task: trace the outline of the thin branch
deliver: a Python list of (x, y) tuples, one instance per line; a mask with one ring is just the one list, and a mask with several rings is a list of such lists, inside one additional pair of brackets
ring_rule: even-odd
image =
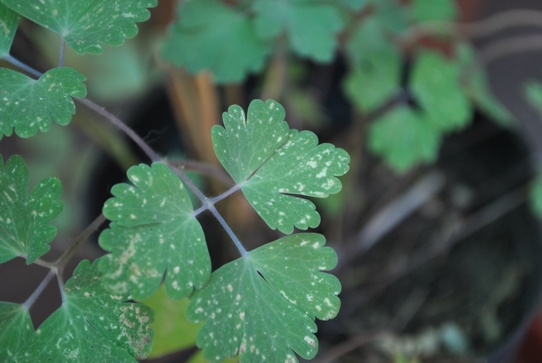
[(22, 62), (10, 55), (6, 55), (4, 59), (10, 63), (21, 69), (26, 72), (38, 78), (44, 73), (38, 71)]
[(159, 156), (136, 132), (114, 115), (92, 101), (86, 98), (75, 98), (75, 99), (100, 115), (110, 122), (115, 126), (125, 133), (130, 139), (134, 141), (149, 158), (153, 162), (162, 161), (162, 157)]
[(457, 24), (457, 28), (469, 37), (474, 38), (487, 36), (510, 27), (517, 26), (527, 26), (542, 27), (542, 11), (526, 9), (515, 9), (512, 10), (500, 12), (478, 21), (466, 23)]
[(58, 268), (58, 275), (61, 275), (63, 270), (68, 262), (73, 256), (76, 252), (90, 237), (106, 220), (104, 215), (100, 214), (90, 225), (86, 227), (80, 235), (76, 238), (75, 242), (71, 245), (69, 249), (64, 252), (53, 264)]
[(51, 269), (45, 277), (34, 291), (29, 297), (23, 304), (23, 307), (27, 310), (29, 310), (34, 303), (41, 294), (45, 289), (51, 280), (55, 275), (56, 274), (56, 270), (55, 269)]
[[(184, 172), (184, 171), (177, 168), (171, 169), (176, 173), (187, 186), (196, 196), (202, 203), (202, 206), (194, 212), (194, 216), (198, 215), (205, 210), (209, 210), (221, 225), (228, 235), (230, 237), (242, 256), (245, 257), (249, 254), (248, 253), (238, 238), (224, 219), (217, 210), (214, 205), (213, 199), (207, 198), (203, 193), (192, 181)], [(236, 191), (236, 186), (235, 186), (225, 193), (223, 194), (229, 193), (229, 195)], [(234, 190), (231, 192), (229, 191)]]
[(242, 257), (247, 257), (248, 253), (238, 238), (232, 230), (227, 223), (215, 208), (214, 204), (210, 203), (209, 202), (208, 208), (209, 210), (218, 221), (231, 239), (239, 251)]
[(385, 206), (368, 221), (359, 233), (357, 237), (356, 250), (348, 254), (353, 255), (363, 254), (372, 247), (382, 238), (414, 212), (428, 200), (441, 190), (445, 184), (445, 179), (443, 175), (436, 172), (432, 172), (421, 179), (408, 190), (396, 199)]
[(230, 185), (234, 184), (231, 178), (223, 169), (216, 166), (210, 163), (201, 162), (193, 160), (165, 160), (164, 162), (169, 166), (178, 168), (184, 170), (188, 170), (219, 179), (225, 183)]
[(542, 11), (523, 9), (515, 9), (498, 13), (477, 21), (462, 23), (458, 23), (443, 21), (428, 21), (416, 24), (411, 27), (401, 34), (399, 41), (401, 45), (407, 47), (416, 43), (422, 38), (430, 36), (441, 36), (445, 35), (452, 36), (460, 36), (470, 38), (478, 38), (485, 37), (505, 29), (515, 26), (527, 26), (542, 27)]
[(488, 64), (500, 58), (517, 53), (527, 52), (531, 51), (542, 50), (542, 35), (538, 34), (532, 35), (525, 35), (508, 37), (494, 42), (479, 51), (479, 58), (482, 63)]
[(66, 43), (64, 39), (62, 39), (59, 54), (59, 58), (58, 67), (62, 67), (64, 62), (65, 53), (65, 49)]

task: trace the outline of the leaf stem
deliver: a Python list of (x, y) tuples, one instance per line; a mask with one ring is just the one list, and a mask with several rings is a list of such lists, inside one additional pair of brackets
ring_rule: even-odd
[(238, 250), (243, 257), (247, 257), (248, 253), (238, 238), (227, 223), (214, 206), (215, 200), (220, 197), (219, 200), (223, 199), (222, 195), (228, 196), (240, 188), (238, 185), (234, 186), (224, 193), (215, 198), (207, 198), (203, 193), (181, 169), (173, 167), (172, 169), (195, 195), (202, 202), (202, 206), (192, 213), (195, 216), (199, 214), (205, 210), (209, 210), (217, 220), (231, 239)]
[(242, 244), (239, 239), (235, 234), (227, 223), (220, 214), (215, 207), (213, 203), (209, 200), (208, 207), (209, 210), (218, 221), (221, 225), (225, 231), (232, 240), (236, 247), (239, 251), (242, 257), (245, 258), (249, 255), (247, 251)]
[(137, 133), (122, 121), (114, 115), (102, 107), (90, 100), (86, 98), (74, 98), (78, 101), (86, 106), (90, 109), (97, 113), (122, 131), (133, 141), (134, 141), (149, 158), (153, 162), (163, 161), (162, 157), (157, 154)]
[(64, 39), (62, 37), (61, 44), (59, 54), (59, 58), (58, 67), (62, 67), (64, 62), (65, 53), (65, 49), (66, 43)]
[(94, 232), (98, 229), (100, 225), (104, 223), (106, 219), (104, 215), (100, 214), (90, 225), (85, 228), (68, 250), (65, 251), (53, 264), (58, 270), (58, 275), (61, 275), (67, 263), (73, 256), (79, 247), (85, 243)]
[(34, 291), (29, 297), (23, 304), (24, 308), (28, 311), (34, 303), (44, 290), (47, 286), (56, 273), (56, 269), (51, 269), (45, 277)]
[(43, 73), (36, 70), (22, 62), (12, 56), (8, 54), (4, 59), (13, 65), (32, 75), (36, 77), (41, 77)]
[(231, 177), (222, 169), (214, 165), (214, 164), (192, 160), (165, 160), (164, 162), (170, 167), (174, 167), (178, 168), (182, 170), (187, 170), (195, 172), (204, 175), (210, 176), (218, 179), (228, 185), (232, 185), (233, 183)]

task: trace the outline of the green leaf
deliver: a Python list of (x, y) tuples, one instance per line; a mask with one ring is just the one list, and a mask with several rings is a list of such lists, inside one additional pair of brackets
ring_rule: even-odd
[(9, 53), (14, 36), (19, 24), (20, 19), (20, 15), (10, 9), (1, 3), (0, 4), (0, 58), (7, 56)]
[(353, 10), (358, 10), (367, 5), (369, 1), (365, 0), (340, 0), (340, 3), (349, 8)]
[(23, 305), (5, 302), (0, 302), (0, 361), (6, 362), (10, 361), (13, 356), (28, 340), (32, 338), (34, 331), (30, 315)]
[(103, 213), (111, 222), (110, 227), (102, 232), (99, 238), (99, 243), (102, 248), (110, 253), (102, 259), (100, 267), (104, 274), (104, 282), (109, 289), (123, 293), (129, 292), (138, 300), (149, 298), (158, 288), (166, 271), (165, 285), (168, 296), (178, 299), (188, 296), (195, 289), (201, 288), (209, 278), (211, 267), (203, 230), (194, 215), (194, 211), (188, 194), (179, 178), (163, 163), (155, 163), (150, 167), (143, 164), (130, 168), (126, 174), (134, 186), (123, 183), (115, 185), (111, 190), (114, 197), (105, 202)]
[(151, 326), (154, 333), (154, 338), (151, 352), (149, 358), (158, 357), (195, 346), (197, 333), (201, 325), (190, 323), (186, 317), (186, 312), (189, 302), (187, 298), (180, 300), (173, 300), (169, 298), (164, 287), (162, 285), (152, 297), (144, 301), (144, 304), (150, 307), (154, 312), (155, 319)]
[(103, 50), (103, 44), (113, 45), (117, 46), (123, 44), (124, 40), (135, 36), (139, 32), (135, 23), (147, 20), (151, 16), (147, 8), (151, 8), (157, 5), (157, 0), (75, 0), (36, 1), (1, 0), (4, 4), (25, 17), (61, 35), (68, 45), (79, 54), (89, 53), (94, 54), (100, 54)]
[(27, 258), (27, 264), (32, 263), (49, 250), (49, 244), (56, 235), (56, 227), (48, 223), (61, 212), (63, 205), (59, 198), (63, 187), (57, 178), (49, 178), (42, 181), (28, 194), (28, 182), (29, 174), (28, 169), (22, 157), (16, 155), (9, 158), (4, 168), (3, 158), (0, 154), (0, 264), (19, 256)]
[(343, 85), (345, 92), (357, 107), (364, 112), (371, 112), (380, 107), (398, 91), (400, 85), (401, 69), (401, 57), (397, 49), (387, 38), (382, 25), (377, 17), (370, 17), (359, 26), (349, 40), (346, 47), (349, 57), (355, 62)]
[(86, 97), (86, 88), (83, 82), (85, 78), (81, 73), (71, 68), (55, 68), (45, 73), (37, 80), (10, 69), (0, 68), (0, 100), (0, 140), (3, 135), (10, 136), (15, 128), (15, 134), (21, 137), (31, 137), (39, 131), (46, 132), (51, 128), (52, 119), (61, 125), (66, 125), (71, 121), (71, 117), (75, 112), (75, 106), (71, 97)]
[(320, 271), (333, 269), (337, 262), (337, 257), (333, 249), (324, 246), (325, 240), (323, 235), (304, 233), (284, 237), (252, 251), (245, 257), (226, 264), (213, 273), (208, 285), (193, 296), (187, 312), (188, 318), (195, 322), (205, 322), (198, 335), (197, 342), (198, 346), (204, 349), (204, 355), (211, 363), (239, 355), (241, 362), (297, 362), (294, 351), (305, 359), (313, 359), (318, 349), (318, 343), (314, 333), (317, 329), (314, 319), (328, 320), (336, 316), (340, 307), (339, 293), (341, 288), (337, 277)]
[(458, 11), (455, 0), (441, 0), (437, 1), (431, 0), (413, 0), (411, 7), (412, 15), (415, 21), (421, 22), (430, 21), (453, 21), (457, 17)]
[(337, 43), (337, 34), (344, 26), (339, 10), (334, 6), (324, 3), (303, 0), (293, 1), (256, 0), (253, 5), (253, 9), (256, 13), (255, 26), (258, 35), (265, 39), (278, 37), (285, 30), (291, 49), (301, 56), (306, 56), (321, 62), (328, 62), (332, 60)]
[(531, 207), (534, 212), (538, 217), (538, 218), (542, 218), (542, 173), (539, 173), (533, 181), (530, 188), (530, 197), (529, 199)]
[(542, 115), (542, 83), (535, 81), (531, 81), (524, 86), (524, 90), (525, 96), (530, 105), (536, 110), (537, 110), (540, 115)]
[(272, 50), (271, 43), (263, 41), (257, 37), (253, 24), (247, 13), (235, 9), (217, 0), (187, 0), (180, 3), (178, 10), (179, 17), (170, 30), (170, 35), (165, 41), (162, 48), (162, 57), (177, 66), (183, 66), (189, 71), (195, 73), (208, 70), (213, 73), (215, 81), (221, 83), (242, 81), (248, 73), (260, 71), (263, 67), (265, 60)]
[(406, 107), (401, 106), (387, 113), (369, 127), (369, 148), (375, 153), (381, 155), (397, 172), (404, 172), (420, 162), (429, 162), (435, 160), (437, 156), (440, 139), (440, 134), (428, 121), (423, 114)]
[(415, 97), (427, 114), (431, 122), (441, 131), (447, 131), (458, 130), (466, 126), (470, 121), (472, 117), (472, 107), (466, 94), (459, 83), (460, 70), (460, 63), (446, 59), (438, 53), (426, 51), (419, 54), (416, 60), (414, 67), (410, 86)]
[(463, 70), (462, 80), (466, 92), (478, 110), (489, 116), (492, 120), (503, 126), (510, 126), (517, 122), (516, 118), (511, 113), (496, 97), (490, 88), (485, 68), (481, 65), (476, 57), (474, 48), (466, 42), (459, 42), (455, 48), (455, 55), (460, 63)]
[(96, 261), (92, 265), (88, 260), (84, 260), (78, 266), (63, 288), (63, 303), (37, 330), (35, 336), (18, 353), (15, 362), (65, 362), (69, 361), (84, 362), (136, 362), (134, 358), (145, 358), (151, 349), (152, 333), (150, 326), (153, 318), (151, 310), (144, 305), (130, 302), (131, 297), (127, 295), (112, 295), (103, 289)]
[(246, 119), (242, 108), (236, 105), (230, 107), (227, 113), (223, 114), (224, 127), (217, 125), (212, 128), (213, 146), (218, 159), (242, 190), (249, 202), (270, 228), (279, 230), (285, 233), (291, 233), (294, 227), (304, 229), (316, 227), (320, 222), (320, 217), (313, 203), (296, 195), (324, 198), (341, 190), (341, 183), (336, 177), (344, 174), (348, 171), (349, 155), (342, 149), (336, 148), (330, 144), (318, 144), (318, 138), (310, 131), (289, 130), (284, 118), (285, 113), (283, 107), (273, 100), (264, 101), (256, 100), (249, 105), (248, 114)]
[(352, 70), (348, 75), (343, 86), (347, 95), (359, 109), (365, 112), (371, 112), (382, 106), (385, 102), (390, 100), (399, 89), (400, 73), (401, 69), (400, 58), (394, 53), (383, 53), (372, 53), (368, 59), (357, 66), (354, 66)]

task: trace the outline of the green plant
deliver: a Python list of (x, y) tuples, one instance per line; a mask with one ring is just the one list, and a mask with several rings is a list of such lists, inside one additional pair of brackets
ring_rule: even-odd
[[(28, 168), (21, 156), (11, 156), (0, 169), (0, 263), (19, 257), (50, 269), (42, 283), (24, 304), (6, 303), (0, 304), (0, 358), (12, 361), (130, 361), (147, 356), (151, 349), (153, 312), (149, 307), (137, 302), (150, 298), (163, 282), (167, 296), (177, 299), (192, 296), (186, 312), (191, 321), (204, 323), (197, 341), (208, 360), (218, 361), (239, 355), (241, 361), (296, 361), (294, 352), (309, 360), (317, 353), (314, 318), (331, 320), (339, 310), (340, 283), (334, 276), (321, 272), (333, 269), (337, 262), (336, 254), (318, 233), (300, 233), (284, 237), (247, 252), (214, 205), (240, 189), (268, 226), (290, 235), (296, 229), (317, 228), (321, 219), (312, 202), (299, 196), (324, 198), (341, 190), (341, 182), (335, 178), (348, 172), (349, 155), (330, 144), (319, 144), (314, 133), (289, 129), (282, 106), (274, 101), (252, 101), (246, 115), (240, 106), (232, 106), (224, 116), (224, 126), (214, 126), (212, 134), (213, 146), (220, 162), (236, 184), (218, 197), (209, 198), (179, 169), (154, 152), (145, 142), (113, 116), (86, 99), (85, 76), (71, 67), (58, 67), (41, 74), (19, 63), (8, 54), (19, 17), (25, 17), (61, 35), (63, 42), (79, 53), (101, 53), (103, 44), (118, 45), (138, 32), (135, 23), (149, 18), (147, 9), (157, 4), (152, 1), (97, 1), (84, 8), (81, 3), (65, 2), (35, 4), (5, 1), (0, 6), (1, 19), (8, 31), (2, 41), (2, 56), (33, 74), (37, 79), (6, 68), (0, 68), (1, 136), (14, 134), (27, 138), (49, 130), (53, 121), (61, 125), (68, 125), (75, 110), (74, 99), (96, 110), (120, 127), (141, 146), (153, 163), (131, 167), (126, 174), (132, 184), (116, 184), (111, 191), (114, 196), (105, 203), (102, 214), (112, 222), (100, 235), (99, 244), (108, 254), (93, 262), (82, 261), (69, 279), (64, 282), (64, 269), (76, 250), (105, 219), (99, 216), (64, 254), (54, 262), (42, 260), (56, 234), (56, 228), (50, 223), (62, 210), (60, 181), (54, 177), (44, 180), (28, 192)], [(196, 217), (206, 211), (214, 215), (234, 242), (241, 256), (211, 273), (211, 263), (202, 227)], [(35, 332), (28, 311), (46, 285), (55, 275), (61, 288), (62, 304)], [(201, 206), (194, 210), (187, 188), (200, 200)]]
[[(88, 109), (106, 119), (136, 143), (151, 163), (132, 166), (137, 162), (122, 139), (93, 120), (76, 123), (125, 168), (128, 182), (114, 185), (101, 215), (95, 219), (57, 260), (43, 258), (56, 234), (55, 224), (62, 209), (60, 180), (52, 177), (30, 184), (28, 175), (39, 167), (17, 155), (0, 157), (0, 263), (20, 257), (51, 270), (33, 294), (22, 304), (0, 303), (0, 359), (19, 361), (74, 359), (80, 361), (130, 361), (150, 355), (154, 309), (159, 343), (153, 346), (154, 357), (198, 344), (210, 362), (238, 356), (241, 361), (296, 361), (295, 353), (306, 359), (314, 357), (318, 348), (315, 319), (330, 320), (339, 312), (340, 281), (326, 272), (337, 265), (337, 254), (325, 244), (324, 235), (353, 245), (345, 264), (360, 255), (358, 222), (370, 196), (357, 185), (366, 158), (365, 147), (400, 176), (436, 161), (443, 138), (469, 126), (475, 108), (508, 126), (514, 118), (494, 99), (485, 81), (484, 60), (469, 44), (469, 34), (484, 30), (481, 23), (462, 33), (457, 26), (458, 11), (454, 1), (346, 0), (187, 0), (179, 2), (176, 19), (169, 25), (166, 39), (146, 33), (141, 47), (128, 42), (114, 58), (92, 58), (88, 65), (118, 67), (105, 76), (72, 60), (85, 54), (97, 55), (137, 35), (136, 23), (146, 21), (157, 0), (31, 1), (0, 0), (0, 57), (6, 61), (0, 72), (0, 139), (13, 135), (34, 140), (42, 133), (51, 134)], [(136, 93), (155, 78), (166, 77), (186, 124), (180, 126), (200, 163), (164, 156), (113, 114), (86, 97), (98, 88), (110, 90), (102, 98), (118, 93)], [(354, 172), (343, 181), (348, 197), (336, 196), (344, 185), (336, 178), (348, 172), (350, 155), (329, 143), (319, 144), (314, 132), (291, 129), (284, 119), (287, 108), (290, 124), (319, 131), (336, 126), (324, 111), (326, 82), (316, 90), (307, 86), (318, 63), (344, 64), (339, 86), (328, 92), (341, 93), (351, 107), (347, 128), (333, 143), (349, 148)], [(275, 240), (249, 251), (227, 223), (238, 223), (217, 209), (241, 194), (271, 230), (278, 231)], [(230, 239), (239, 258), (212, 271), (205, 224), (200, 223), (203, 212), (214, 216)], [(16, 29), (36, 37), (45, 64), (59, 64), (41, 73), (10, 55)], [(35, 331), (28, 311), (55, 275), (61, 287), (62, 305)], [(66, 282), (68, 261), (107, 219), (111, 224), (99, 234), (99, 244), (106, 254), (91, 263), (83, 260)], [(256, 99), (247, 108), (232, 106), (223, 115), (223, 126), (210, 126), (218, 117), (219, 94), (228, 100), (221, 104), (244, 104), (246, 99)], [(204, 187), (185, 173), (190, 169), (226, 180), (227, 190), (212, 177)], [(160, 76), (143, 76), (144, 60), (156, 55)], [(165, 315), (179, 319), (168, 342)], [(322, 224), (316, 205), (332, 222)], [(319, 227), (318, 233), (291, 233)], [(257, 86), (239, 87), (247, 79)], [(223, 168), (210, 165), (216, 157)], [(52, 45), (61, 36), (60, 49)]]

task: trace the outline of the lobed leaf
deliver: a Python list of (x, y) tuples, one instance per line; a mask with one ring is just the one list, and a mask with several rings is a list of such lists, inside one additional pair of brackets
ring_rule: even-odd
[(29, 312), (25, 309), (23, 305), (6, 302), (0, 302), (0, 361), (7, 362), (11, 360), (15, 354), (21, 347), (25, 343), (32, 338), (34, 331)]
[(36, 1), (1, 0), (4, 4), (25, 17), (61, 35), (68, 45), (79, 54), (89, 53), (94, 54), (99, 54), (103, 52), (103, 44), (112, 45), (122, 45), (125, 39), (134, 37), (137, 33), (138, 29), (135, 23), (149, 20), (150, 14), (147, 9), (157, 6), (157, 0), (74, 0)]
[(16, 257), (26, 257), (28, 264), (32, 263), (49, 250), (49, 244), (56, 235), (56, 227), (49, 223), (53, 219), (62, 211), (63, 204), (59, 199), (63, 187), (57, 178), (49, 178), (42, 181), (28, 194), (28, 180), (29, 174), (28, 169), (22, 157), (16, 155), (9, 158), (4, 166), (3, 159), (0, 154), (0, 264)]
[(413, 69), (412, 78), (410, 86), (416, 99), (427, 114), (431, 123), (440, 130), (445, 132), (460, 129), (466, 126), (472, 118), (472, 108), (469, 99), (459, 83), (459, 78), (461, 69), (459, 62), (449, 61), (439, 54), (435, 52), (426, 51), (419, 54)]
[(61, 125), (66, 125), (71, 121), (71, 117), (75, 112), (75, 106), (71, 97), (86, 97), (86, 88), (83, 82), (85, 78), (81, 73), (71, 68), (64, 67), (53, 69), (45, 73), (37, 81), (25, 75), (9, 69), (0, 68), (0, 100), (0, 140), (3, 135), (11, 136), (14, 128), (16, 134), (21, 137), (30, 137), (35, 135), (38, 131), (47, 132), (50, 128), (53, 120)]
[(153, 319), (152, 311), (144, 305), (130, 302), (131, 297), (127, 295), (112, 295), (103, 288), (97, 262), (91, 263), (85, 259), (78, 266), (63, 288), (63, 305), (43, 322), (34, 335), (15, 356), (15, 362), (33, 362), (37, 360), (55, 362), (136, 362), (135, 358), (145, 358), (151, 349), (152, 333), (150, 326)]
[(330, 4), (311, 1), (290, 1), (256, 0), (252, 6), (256, 14), (254, 21), (255, 28), (259, 36), (265, 39), (275, 38), (285, 31), (291, 49), (301, 56), (306, 56), (320, 62), (327, 62), (332, 60), (337, 43), (337, 33), (345, 26), (338, 8)]
[(378, 17), (372, 16), (361, 24), (353, 33), (346, 46), (348, 54), (354, 63), (343, 84), (345, 92), (355, 105), (364, 112), (371, 112), (379, 108), (393, 96), (400, 88), (402, 61), (398, 50), (389, 40), (386, 34), (388, 34)]
[(394, 109), (383, 116), (376, 122), (371, 125), (369, 131), (369, 148), (374, 152), (380, 155), (396, 170), (400, 172), (404, 172), (418, 163), (433, 161), (437, 157), (441, 134), (428, 121), (424, 114), (403, 106)]
[(201, 288), (209, 278), (211, 267), (203, 230), (193, 213), (193, 208), (188, 194), (179, 178), (163, 163), (153, 163), (150, 167), (143, 164), (130, 168), (126, 174), (134, 186), (123, 183), (115, 185), (111, 190), (114, 197), (105, 202), (103, 213), (111, 222), (110, 227), (100, 234), (99, 243), (102, 248), (110, 253), (102, 259), (100, 267), (104, 274), (104, 282), (109, 289), (123, 293), (130, 292), (137, 300), (143, 300), (151, 296), (158, 288), (166, 272), (165, 284), (168, 296), (178, 299), (188, 296), (194, 289)]
[(413, 0), (411, 7), (412, 16), (414, 20), (419, 22), (434, 21), (454, 21), (458, 14), (456, 2), (452, 0), (441, 0), (437, 2), (432, 0)]
[(270, 228), (277, 229), (285, 233), (292, 233), (294, 227), (304, 229), (316, 227), (320, 222), (320, 217), (313, 203), (306, 199), (297, 197), (298, 195), (322, 198), (340, 192), (342, 185), (336, 177), (344, 174), (348, 171), (349, 155), (342, 149), (336, 148), (330, 144), (318, 144), (318, 138), (310, 131), (289, 130), (284, 118), (285, 113), (281, 105), (272, 100), (265, 101), (255, 100), (249, 106), (247, 119), (240, 106), (232, 106), (223, 116), (224, 126), (214, 126), (212, 130), (213, 146), (218, 159), (232, 177), (240, 186), (247, 199)]
[(19, 24), (20, 19), (20, 15), (10, 9), (6, 6), (0, 3), (0, 59), (8, 55), (13, 41), (14, 36)]
[(287, 236), (251, 251), (248, 255), (223, 266), (213, 273), (207, 287), (195, 293), (188, 308), (187, 317), (194, 322), (205, 322), (197, 336), (197, 345), (204, 350), (205, 357), (210, 361), (215, 362), (238, 355), (241, 362), (298, 362), (294, 352), (306, 359), (313, 359), (318, 349), (318, 343), (314, 333), (317, 329), (313, 319), (329, 320), (336, 316), (340, 307), (339, 293), (341, 288), (337, 278), (321, 271), (333, 269), (337, 262), (337, 257), (333, 249), (324, 246), (325, 240), (321, 234), (304, 233)]
[(241, 12), (217, 0), (187, 0), (180, 3), (178, 10), (179, 19), (171, 27), (169, 36), (165, 41), (162, 48), (162, 57), (177, 66), (182, 66), (191, 72), (195, 73), (207, 70), (212, 71), (215, 81), (220, 83), (229, 82), (238, 82), (244, 79), (248, 73), (260, 71), (263, 67), (265, 60), (272, 50), (271, 44), (261, 41), (256, 35), (253, 23), (246, 12)]

